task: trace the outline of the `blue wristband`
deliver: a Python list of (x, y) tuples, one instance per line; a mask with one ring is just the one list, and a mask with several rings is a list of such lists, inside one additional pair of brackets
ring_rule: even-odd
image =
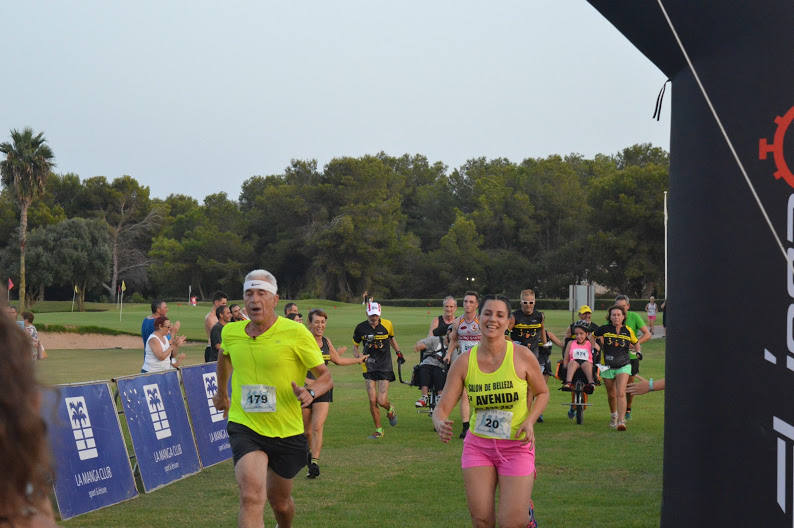
[(654, 391), (653, 378), (650, 378), (649, 381), (649, 391)]

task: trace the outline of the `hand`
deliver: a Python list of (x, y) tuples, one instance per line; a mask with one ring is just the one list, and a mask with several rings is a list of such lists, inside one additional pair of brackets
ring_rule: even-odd
[(450, 364), (451, 357), (449, 353), (448, 353), (444, 356), (443, 360), (446, 364)]
[(444, 443), (449, 443), (452, 437), (453, 433), (453, 426), (454, 422), (451, 420), (443, 420), (437, 419), (434, 415), (433, 420), (433, 424), (436, 431), (440, 439)]
[(638, 395), (647, 394), (650, 390), (650, 385), (648, 381), (640, 375), (636, 375), (635, 378), (636, 381), (627, 385), (626, 390), (626, 394)]
[(314, 400), (312, 396), (309, 392), (307, 388), (299, 386), (293, 381), (292, 386), (293, 392), (297, 398), (301, 403), (301, 407), (305, 408), (309, 407)]
[(348, 347), (347, 346), (343, 346), (337, 349), (337, 353), (340, 355), (342, 355), (347, 351)]
[(360, 363), (363, 363), (367, 361), (367, 359), (371, 356), (367, 355), (363, 355), (359, 357), (360, 361)]
[(224, 418), (228, 418), (228, 414), (230, 403), (228, 395), (224, 392), (217, 391), (213, 397), (213, 404), (216, 410), (223, 411)]
[(399, 365), (401, 365), (405, 363), (406, 361), (402, 353), (401, 352), (397, 352), (397, 361)]
[(530, 444), (529, 445), (531, 448), (534, 444), (534, 427), (530, 420), (525, 420), (518, 429), (516, 433), (516, 439), (521, 440), (522, 445)]

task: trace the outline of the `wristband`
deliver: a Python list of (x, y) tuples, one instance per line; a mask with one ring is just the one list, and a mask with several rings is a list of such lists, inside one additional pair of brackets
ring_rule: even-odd
[(649, 381), (649, 391), (654, 391), (654, 389), (653, 378), (650, 378)]

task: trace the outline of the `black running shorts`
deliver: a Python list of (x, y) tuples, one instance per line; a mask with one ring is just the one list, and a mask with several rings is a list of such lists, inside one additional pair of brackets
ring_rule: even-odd
[(268, 468), (283, 478), (292, 479), (307, 464), (306, 455), (308, 448), (306, 436), (301, 434), (283, 438), (262, 436), (244, 425), (228, 421), (227, 428), (235, 465), (247, 453), (255, 451), (263, 451), (268, 457)]
[(385, 380), (391, 382), (395, 381), (395, 376), (393, 370), (387, 371), (368, 371), (363, 373), (363, 377), (368, 380), (378, 381), (379, 380)]
[(630, 360), (631, 366), (631, 376), (634, 376), (638, 374), (640, 370), (639, 368), (640, 360), (638, 359), (632, 359)]
[(332, 388), (327, 392), (319, 396), (318, 396), (313, 400), (311, 406), (315, 403), (325, 402), (329, 402), (329, 403), (333, 401), (333, 388)]

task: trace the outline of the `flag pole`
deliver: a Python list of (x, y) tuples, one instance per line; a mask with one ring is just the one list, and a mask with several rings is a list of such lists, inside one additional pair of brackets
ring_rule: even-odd
[(71, 310), (73, 313), (75, 298), (77, 290), (77, 286), (75, 285), (73, 289), (73, 298), (72, 303)]
[(667, 191), (664, 191), (664, 298), (667, 299), (667, 292), (670, 291), (667, 285)]
[(123, 297), (124, 293), (122, 289), (120, 300), (119, 319), (120, 323), (122, 319), (123, 305)]

